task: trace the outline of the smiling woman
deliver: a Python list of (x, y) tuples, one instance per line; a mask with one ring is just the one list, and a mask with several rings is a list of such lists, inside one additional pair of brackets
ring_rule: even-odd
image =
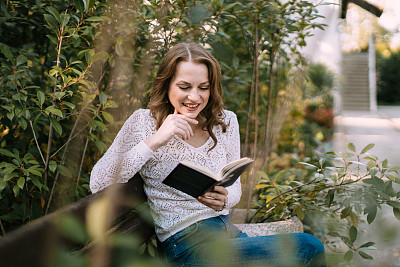
[[(134, 112), (121, 129), (110, 148), (94, 167), (91, 174), (90, 187), (93, 193), (115, 182), (123, 183), (139, 172), (143, 178), (145, 190), (155, 226), (157, 236), (168, 259), (174, 266), (193, 265), (197, 266), (224, 265), (228, 266), (254, 264), (285, 266), (290, 265), (325, 266), (324, 248), (321, 242), (313, 236), (301, 233), (284, 236), (267, 236), (249, 237), (237, 229), (230, 221), (229, 210), (239, 202), (241, 195), (240, 177), (230, 187), (216, 186), (197, 199), (171, 187), (162, 182), (180, 162), (185, 161), (208, 168), (212, 173), (219, 173), (224, 166), (240, 158), (240, 146), (239, 127), (236, 115), (231, 111), (223, 110), (221, 78), (220, 66), (213, 56), (200, 46), (192, 43), (180, 43), (169, 50), (162, 61), (152, 88), (149, 109), (140, 109)], [(226, 245), (222, 248), (229, 253), (216, 253), (220, 255), (235, 255), (231, 257), (215, 257), (215, 245), (221, 246), (221, 242)], [(283, 240), (290, 249), (280, 249)]]

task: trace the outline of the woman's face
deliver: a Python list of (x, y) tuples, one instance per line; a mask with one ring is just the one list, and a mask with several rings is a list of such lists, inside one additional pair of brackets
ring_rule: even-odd
[(181, 61), (177, 65), (175, 74), (169, 86), (168, 95), (169, 100), (177, 112), (186, 116), (194, 119), (198, 118), (200, 113), (207, 105), (210, 95), (210, 89), (208, 77), (208, 70), (205, 64)]

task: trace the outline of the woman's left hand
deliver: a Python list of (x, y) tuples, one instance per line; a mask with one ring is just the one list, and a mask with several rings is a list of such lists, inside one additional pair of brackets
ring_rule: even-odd
[(200, 202), (209, 207), (217, 211), (221, 211), (225, 208), (226, 208), (227, 203), (228, 191), (225, 187), (221, 186), (215, 186), (212, 191), (206, 192), (203, 196), (199, 196), (198, 198), (199, 202)]

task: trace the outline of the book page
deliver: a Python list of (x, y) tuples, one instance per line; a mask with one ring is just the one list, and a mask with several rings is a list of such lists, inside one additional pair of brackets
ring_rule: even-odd
[(185, 165), (202, 173), (218, 181), (223, 177), (219, 177), (210, 171), (208, 168), (201, 166), (195, 164), (186, 160), (184, 160), (180, 163), (184, 165)]
[(244, 163), (250, 161), (250, 162), (254, 161), (249, 158), (245, 157), (238, 160), (231, 162), (222, 168), (220, 172), (220, 176), (223, 177), (234, 168), (238, 165), (242, 165)]

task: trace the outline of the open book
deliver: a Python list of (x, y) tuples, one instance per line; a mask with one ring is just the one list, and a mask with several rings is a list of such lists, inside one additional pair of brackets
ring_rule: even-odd
[(177, 166), (163, 181), (163, 183), (190, 195), (196, 198), (202, 195), (217, 185), (227, 187), (233, 184), (254, 160), (245, 157), (235, 161), (231, 162), (222, 168), (219, 174), (216, 175), (206, 168), (187, 161), (183, 161), (177, 165)]

